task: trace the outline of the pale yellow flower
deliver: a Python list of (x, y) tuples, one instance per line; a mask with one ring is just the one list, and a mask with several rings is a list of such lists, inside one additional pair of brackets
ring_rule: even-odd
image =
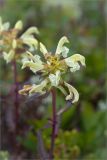
[[(33, 56), (30, 52), (27, 52), (27, 56), (25, 60), (24, 58), (22, 62), (23, 62), (23, 64), (22, 69), (26, 67), (29, 67), (30, 69), (31, 70), (35, 73), (38, 71), (43, 69), (44, 67), (43, 62), (41, 60), (39, 55), (37, 55)], [(29, 61), (29, 59), (30, 59), (30, 60)]]
[(2, 21), (1, 16), (0, 19), (0, 51), (4, 52), (3, 53), (3, 56), (7, 63), (12, 61), (14, 58), (18, 58), (21, 54), (22, 53), (26, 52), (26, 50), (24, 46), (26, 45), (31, 51), (37, 49), (38, 43), (38, 42), (35, 38), (33, 34), (38, 34), (39, 32), (37, 28), (35, 27), (31, 27), (26, 30), (21, 36), (19, 36), (19, 32), (23, 29), (23, 24), (21, 20), (20, 20), (15, 24), (14, 28), (10, 29), (9, 27), (9, 23), (7, 22), (3, 24)]
[(27, 92), (30, 96), (31, 95), (36, 92), (36, 93), (43, 94), (45, 93), (45, 87), (47, 83), (47, 80), (42, 81), (39, 85), (32, 84), (34, 85), (24, 85), (23, 89), (19, 91), (19, 94), (27, 95)]
[(9, 29), (10, 23), (8, 22), (3, 23), (2, 20), (1, 16), (0, 18), (0, 33), (3, 31), (7, 31)]
[(53, 74), (49, 74), (49, 79), (51, 83), (51, 85), (57, 87), (59, 83), (60, 79), (60, 74), (61, 74), (59, 70), (57, 71), (56, 71), (55, 75)]
[(27, 87), (27, 89), (26, 90), (26, 86), (18, 93), (23, 94), (27, 94), (31, 95), (35, 93), (43, 94), (50, 90), (53, 87), (55, 87), (61, 90), (65, 96), (65, 98), (68, 102), (69, 99), (73, 103), (77, 102), (79, 98), (79, 94), (75, 88), (63, 80), (62, 75), (65, 74), (70, 71), (73, 72), (74, 72), (80, 69), (81, 66), (85, 66), (85, 57), (79, 54), (75, 54), (69, 57), (67, 57), (69, 50), (64, 44), (69, 42), (67, 38), (67, 37), (63, 36), (59, 41), (56, 49), (55, 54), (53, 54), (49, 52), (48, 51), (44, 44), (40, 43), (40, 50), (43, 54), (44, 57), (42, 61), (39, 55), (33, 55), (29, 52), (27, 52), (26, 58), (28, 58), (23, 61), (23, 65), (22, 68), (29, 67), (34, 73), (41, 72), (41, 76), (45, 79), (38, 85), (34, 84), (29, 88), (29, 92)]

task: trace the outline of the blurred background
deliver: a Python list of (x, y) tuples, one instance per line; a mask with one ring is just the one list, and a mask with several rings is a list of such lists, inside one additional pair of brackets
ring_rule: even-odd
[[(50, 51), (55, 51), (58, 41), (63, 35), (67, 36), (70, 42), (69, 47), (70, 49), (69, 56), (76, 53), (84, 55), (86, 59), (86, 67), (80, 71), (66, 76), (65, 79), (77, 89), (80, 95), (80, 99), (79, 102), (72, 106), (62, 115), (60, 125), (59, 134), (55, 142), (55, 160), (59, 159), (72, 160), (76, 159), (89, 160), (105, 160), (107, 157), (107, 115), (106, 92), (106, 42), (106, 8), (107, 10), (106, 1), (102, 0), (53, 0), (55, 1), (47, 0), (0, 0), (0, 14), (4, 21), (10, 21), (12, 28), (17, 20), (22, 20), (24, 24), (24, 30), (31, 26), (37, 26), (41, 34), (35, 38), (44, 43)], [(1, 102), (0, 111), (0, 132), (1, 130), (0, 139), (0, 160), (4, 160), (3, 157), (14, 160), (33, 159), (38, 159), (40, 158), (38, 138), (34, 132), (41, 128), (47, 123), (47, 119), (51, 117), (51, 96), (49, 95), (45, 97), (33, 97), (29, 99), (28, 97), (19, 97), (20, 109), (20, 116), (18, 124), (18, 135), (14, 133), (15, 124), (14, 119), (14, 106), (12, 93), (10, 93), (13, 82), (12, 64), (6, 64), (2, 57), (0, 59), (0, 98)], [(26, 82), (30, 82), (35, 83), (37, 79), (32, 72), (27, 69), (22, 71), (20, 64), (17, 64), (18, 72), (18, 81), (21, 86)], [(50, 142), (50, 138), (51, 128), (47, 128), (42, 130), (42, 136), (44, 141), (45, 149), (49, 152)], [(66, 104), (63, 95), (57, 90), (57, 109), (63, 108)]]

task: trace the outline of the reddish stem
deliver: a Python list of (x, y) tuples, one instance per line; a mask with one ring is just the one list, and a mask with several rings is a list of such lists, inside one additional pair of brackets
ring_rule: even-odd
[(52, 117), (53, 115), (52, 122), (52, 135), (51, 142), (51, 146), (50, 153), (51, 151), (50, 156), (53, 160), (54, 154), (53, 156), (54, 148), (56, 133), (56, 128), (57, 122), (56, 109), (56, 93), (55, 89), (53, 89), (51, 90), (52, 98), (52, 115), (53, 113)]
[[(15, 118), (16, 126), (17, 126), (18, 121), (19, 117), (19, 107), (18, 94), (18, 88), (17, 75), (17, 69), (16, 60), (13, 60), (13, 67), (14, 81), (14, 88), (15, 86), (14, 91), (15, 95), (13, 96), (15, 96), (14, 100), (15, 112)], [(16, 127), (16, 128), (17, 128), (18, 127)]]

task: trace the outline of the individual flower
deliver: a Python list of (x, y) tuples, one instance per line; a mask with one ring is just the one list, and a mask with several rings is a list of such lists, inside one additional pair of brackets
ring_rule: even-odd
[(15, 24), (14, 28), (10, 28), (9, 29), (10, 25), (8, 22), (4, 23), (2, 23), (2, 20), (0, 16), (0, 51), (3, 52), (3, 56), (7, 63), (11, 62), (14, 58), (18, 58), (20, 55), (20, 53), (24, 53), (28, 47), (30, 51), (31, 50), (32, 50), (36, 48), (37, 48), (38, 42), (35, 38), (33, 34), (38, 34), (39, 32), (37, 28), (35, 27), (31, 27), (26, 30), (21, 36), (20, 33), (21, 32), (23, 28), (23, 24), (21, 20), (20, 20)]
[(79, 98), (79, 95), (77, 91), (74, 87), (63, 80), (62, 75), (67, 73), (68, 72), (74, 72), (80, 69), (82, 67), (80, 66), (85, 66), (85, 57), (79, 54), (75, 54), (69, 57), (67, 57), (69, 50), (64, 44), (69, 42), (67, 38), (67, 37), (63, 36), (59, 41), (56, 49), (55, 54), (53, 54), (49, 52), (48, 51), (44, 44), (40, 43), (40, 51), (42, 52), (43, 56), (43, 60), (40, 59), (42, 58), (38, 55), (33, 55), (29, 52), (28, 51), (26, 57), (28, 58), (24, 60), (22, 68), (29, 67), (31, 71), (35, 73), (40, 72), (43, 79), (44, 79), (39, 85), (35, 84), (28, 86), (30, 85), (25, 85), (23, 89), (19, 91), (20, 94), (24, 94), (24, 95), (28, 94), (31, 95), (35, 93), (43, 94), (50, 90), (51, 90), (52, 87), (55, 87), (61, 90), (65, 96), (67, 101), (69, 100), (73, 103), (77, 102)]

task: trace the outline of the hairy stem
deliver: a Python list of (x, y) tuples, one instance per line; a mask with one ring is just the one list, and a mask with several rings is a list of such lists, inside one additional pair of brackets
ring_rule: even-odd
[(53, 115), (52, 122), (52, 132), (51, 143), (50, 156), (53, 160), (53, 158), (54, 154), (53, 156), (54, 148), (56, 133), (56, 128), (57, 122), (56, 109), (56, 93), (55, 89), (53, 89), (51, 90), (52, 98), (52, 117)]
[(19, 119), (19, 107), (18, 94), (18, 88), (17, 75), (17, 69), (16, 60), (13, 60), (13, 68), (14, 82), (14, 95), (15, 93), (14, 97), (14, 101), (15, 113), (15, 119), (16, 127)]

